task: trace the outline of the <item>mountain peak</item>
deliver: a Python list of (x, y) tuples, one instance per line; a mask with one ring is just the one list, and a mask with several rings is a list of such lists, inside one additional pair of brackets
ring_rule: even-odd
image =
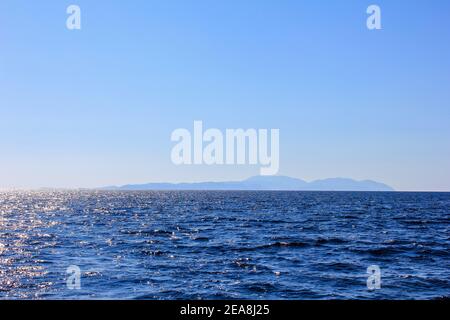
[(107, 187), (101, 189), (108, 190), (274, 190), (297, 191), (394, 191), (394, 189), (387, 185), (382, 183), (370, 180), (365, 180), (359, 181), (347, 178), (331, 178), (307, 182), (303, 180), (285, 176), (254, 176), (242, 181), (228, 182), (211, 182), (189, 183), (180, 183), (176, 184), (168, 183), (153, 183), (138, 185), (127, 185), (119, 187)]

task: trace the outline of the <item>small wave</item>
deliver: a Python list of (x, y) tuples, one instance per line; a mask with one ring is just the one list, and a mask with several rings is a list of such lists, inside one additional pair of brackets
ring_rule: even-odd
[(401, 250), (393, 247), (384, 247), (380, 248), (371, 248), (364, 251), (370, 254), (376, 256), (390, 255), (397, 254), (403, 252), (405, 252), (405, 250)]
[(245, 285), (246, 289), (252, 292), (261, 293), (265, 293), (277, 290), (277, 286), (271, 283), (261, 282), (257, 282), (259, 283), (254, 283)]
[(145, 250), (141, 250), (141, 254), (145, 255), (146, 256), (162, 256), (167, 254), (168, 253), (158, 250), (149, 250), (143, 249)]
[(316, 246), (317, 245), (332, 244), (342, 244), (350, 242), (346, 240), (345, 239), (337, 238), (320, 238), (315, 241)]
[(264, 245), (256, 247), (257, 248), (272, 248), (291, 247), (307, 247), (311, 245), (305, 242), (301, 242), (295, 241), (297, 242), (277, 242), (266, 245)]
[(196, 241), (201, 241), (208, 242), (210, 239), (207, 237), (194, 237), (193, 240)]

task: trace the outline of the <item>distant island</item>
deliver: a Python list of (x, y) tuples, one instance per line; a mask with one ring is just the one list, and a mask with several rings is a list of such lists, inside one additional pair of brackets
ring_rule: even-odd
[(136, 190), (140, 191), (149, 190), (237, 190), (296, 191), (396, 191), (391, 187), (382, 183), (370, 180), (359, 181), (346, 178), (332, 178), (307, 182), (303, 180), (284, 176), (255, 176), (242, 181), (220, 182), (179, 183), (159, 183), (137, 184), (132, 184), (120, 186), (112, 186), (100, 188), (102, 190)]

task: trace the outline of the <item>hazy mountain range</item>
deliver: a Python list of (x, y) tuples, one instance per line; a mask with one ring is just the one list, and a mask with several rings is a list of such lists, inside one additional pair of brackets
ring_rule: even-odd
[(333, 178), (309, 182), (299, 179), (283, 176), (255, 176), (242, 181), (222, 182), (177, 183), (161, 183), (133, 184), (121, 186), (112, 186), (101, 188), (103, 190), (273, 190), (306, 191), (395, 191), (392, 187), (379, 182), (368, 180), (358, 181), (346, 178)]

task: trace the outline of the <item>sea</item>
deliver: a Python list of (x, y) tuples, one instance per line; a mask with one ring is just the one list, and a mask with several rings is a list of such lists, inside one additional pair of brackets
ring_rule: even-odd
[(274, 300), (375, 299), (450, 299), (450, 193), (350, 192), (220, 191), (6, 191), (0, 193), (0, 299), (146, 299), (155, 300), (178, 299), (268, 299)]

